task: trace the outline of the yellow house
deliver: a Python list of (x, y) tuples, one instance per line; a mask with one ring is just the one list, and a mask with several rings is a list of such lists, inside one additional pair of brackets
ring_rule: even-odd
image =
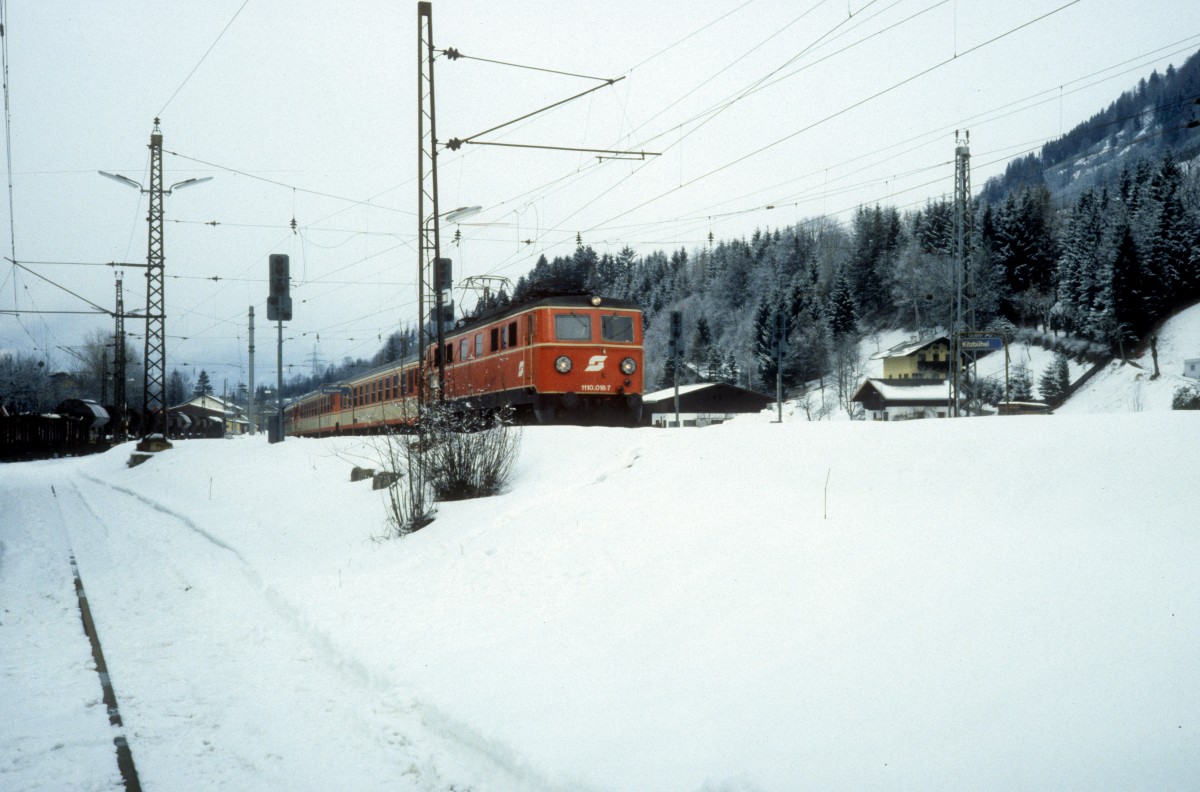
[(950, 371), (950, 346), (948, 336), (942, 335), (907, 341), (876, 354), (870, 359), (883, 361), (883, 379), (940, 381), (948, 379)]

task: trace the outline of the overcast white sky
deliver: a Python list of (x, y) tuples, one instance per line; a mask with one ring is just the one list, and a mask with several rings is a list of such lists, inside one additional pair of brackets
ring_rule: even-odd
[[(434, 0), (435, 45), (468, 55), (624, 80), (546, 115), (483, 138), (505, 142), (663, 152), (644, 162), (599, 161), (587, 154), (473, 146), (440, 155), (441, 210), (480, 204), (485, 211), (463, 224), (460, 245), (444, 226), (443, 247), (456, 263), (456, 279), (489, 273), (517, 279), (542, 255), (569, 255), (577, 234), (599, 251), (701, 248), (710, 230), (719, 240), (824, 214), (844, 218), (858, 204), (880, 202), (907, 208), (952, 191), (954, 129), (970, 128), (976, 190), (1007, 161), (1082, 122), (1147, 75), (1200, 49), (1200, 3), (1179, 1), (1037, 0), (1003, 3), (964, 0), (766, 0), (699, 2)], [(166, 184), (201, 175), (215, 178), (166, 198), (167, 368), (207, 369), (218, 388), (246, 380), (247, 308), (256, 306), (256, 381), (274, 381), (274, 329), (265, 319), (267, 256), (291, 255), (295, 320), (285, 327), (285, 366), (371, 355), (390, 331), (416, 319), (416, 1), (212, 0), (203, 4), (112, 2), (6, 2), (13, 229), (3, 222), (3, 253), (103, 307), (113, 306), (113, 268), (31, 263), (146, 261), (146, 202), (139, 192), (96, 175), (106, 169), (146, 183), (152, 120), (161, 116)], [(466, 137), (583, 90), (595, 82), (471, 61), (439, 60), (436, 67), (439, 138)], [(0, 349), (47, 356), (60, 369), (89, 331), (112, 332), (105, 315), (0, 314)], [(5, 262), (0, 273), (0, 310), (88, 311), (88, 304)], [(125, 270), (126, 308), (145, 307), (143, 270)]]

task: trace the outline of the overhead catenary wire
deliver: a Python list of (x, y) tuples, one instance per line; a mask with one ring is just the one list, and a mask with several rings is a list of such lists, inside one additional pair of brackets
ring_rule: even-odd
[(156, 115), (162, 117), (163, 113), (204, 62), (215, 47), (244, 9), (249, 4), (250, 0), (244, 0), (244, 1), (217, 36), (213, 42), (204, 53), (196, 64), (187, 75), (182, 82), (171, 95), (161, 109)]
[[(547, 222), (548, 230), (548, 235), (544, 237), (547, 240), (560, 233), (564, 234), (566, 233), (562, 223), (556, 222)], [(603, 229), (606, 234), (611, 232), (611, 230), (618, 228), (615, 224), (609, 224)], [(341, 281), (334, 281), (326, 280), (322, 282), (327, 286), (335, 286), (335, 284), (341, 284)], [(481, 238), (481, 236), (487, 236), (487, 234), (473, 234), (471, 238), (476, 239)], [(260, 278), (245, 278), (246, 281), (256, 281)], [(570, 235), (574, 237), (574, 229), (570, 229)], [(843, 199), (838, 202), (835, 203), (845, 203)], [(747, 210), (750, 211), (757, 211), (762, 209), (756, 209), (754, 210)], [(313, 238), (310, 235), (310, 239), (320, 239), (318, 238)], [(869, 182), (863, 182), (863, 184), (869, 184)], [(839, 194), (837, 193), (826, 193), (829, 194)], [(830, 183), (830, 187), (835, 186)], [(621, 233), (629, 233), (627, 232), (618, 232)], [(222, 278), (222, 280), (226, 280), (226, 278)], [(777, 201), (772, 203), (778, 203)], [(257, 262), (253, 264), (259, 264)], [(678, 218), (676, 218), (677, 222)]]
[(345, 202), (355, 205), (397, 213), (410, 216), (415, 216), (415, 212), (373, 203), (371, 199), (362, 200), (306, 188), (267, 178), (248, 171), (207, 161), (178, 152), (164, 149), (164, 153), (186, 160), (199, 163), (213, 168), (295, 191), (303, 193)]
[(451, 60), (463, 59), (489, 63), (522, 69), (578, 78), (608, 82), (612, 82), (609, 78), (586, 75), (547, 68), (509, 62), (465, 54), (454, 48), (448, 48), (439, 51), (446, 57)]
[(594, 230), (617, 218), (621, 217), (657, 201), (666, 196), (705, 179), (769, 150), (848, 112), (864, 105), (962, 58), (1081, 2), (1083, 0), (1071, 0), (1056, 8), (1021, 24), (894, 83), (887, 87), (769, 143), (662, 193), (620, 213), (604, 223), (600, 223), (587, 230)]
[[(685, 124), (700, 120), (699, 124), (681, 135), (673, 142), (664, 147), (666, 151), (677, 147), (688, 137), (713, 120), (721, 113), (727, 110), (739, 101), (752, 93), (767, 80), (808, 53), (816, 50), (823, 44), (834, 40), (847, 31), (838, 32), (857, 15), (861, 15), (875, 4), (879, 0), (871, 0), (856, 12), (852, 12), (796, 54), (765, 75), (757, 79), (748, 86), (741, 89), (708, 110), (695, 116)], [(609, 187), (590, 201), (582, 205), (564, 219), (569, 220), (634, 175), (634, 171)], [(891, 29), (912, 19), (918, 14), (890, 25), (887, 29)], [(813, 9), (811, 8), (788, 24), (793, 24)], [(751, 51), (770, 40), (772, 36), (755, 46)], [(881, 13), (895, 6), (898, 1), (885, 8)], [(510, 266), (511, 256), (502, 266)], [(677, 130), (681, 128), (678, 124), (671, 130)], [(658, 137), (657, 135), (646, 140), (648, 142)], [(681, 189), (686, 184), (681, 184), (675, 190)], [(938, 5), (947, 1), (941, 0)]]

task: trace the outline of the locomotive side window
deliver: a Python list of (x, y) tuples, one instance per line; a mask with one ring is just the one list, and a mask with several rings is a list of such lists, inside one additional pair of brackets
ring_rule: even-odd
[(500, 328), (495, 327), (490, 329), (490, 352), (496, 352), (501, 348), (500, 341)]
[(507, 329), (508, 333), (508, 346), (515, 348), (518, 344), (517, 323), (516, 319), (509, 324)]
[(475, 339), (475, 351), (474, 353), (476, 357), (482, 356), (483, 352), (483, 336), (482, 332), (476, 334)]
[(586, 315), (567, 314), (555, 316), (555, 336), (558, 341), (591, 341), (591, 328), (590, 317)]
[(603, 340), (613, 342), (634, 342), (632, 317), (614, 315), (612, 316), (603, 316), (601, 320), (602, 336)]
[(462, 361), (466, 360), (468, 357), (468, 353), (469, 349), (468, 344), (468, 340), (464, 338), (460, 343), (460, 351), (459, 360)]

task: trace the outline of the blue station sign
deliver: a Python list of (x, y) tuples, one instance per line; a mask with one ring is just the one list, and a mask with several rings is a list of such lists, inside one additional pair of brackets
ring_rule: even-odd
[(1004, 348), (1004, 340), (998, 336), (974, 336), (972, 337), (960, 338), (959, 343), (961, 350), (965, 352), (996, 351)]

